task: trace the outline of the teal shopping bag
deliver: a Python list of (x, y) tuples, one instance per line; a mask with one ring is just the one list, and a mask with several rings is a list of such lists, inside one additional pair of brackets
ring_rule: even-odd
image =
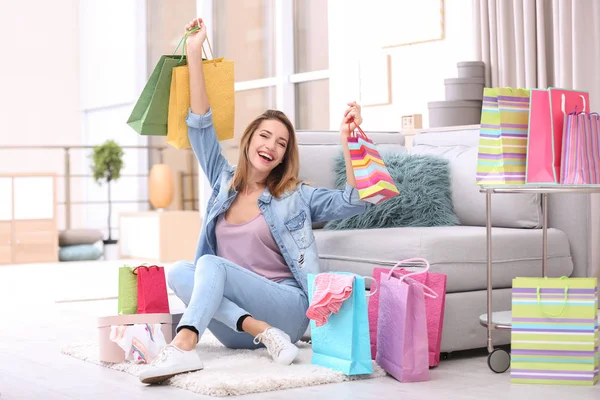
[[(370, 337), (365, 284), (364, 277), (355, 275), (352, 293), (350, 297), (344, 301), (338, 313), (330, 316), (326, 324), (317, 328), (315, 320), (310, 320), (310, 328), (313, 354), (312, 364), (318, 365), (342, 372), (347, 375), (373, 374), (370, 345)], [(312, 296), (314, 289), (315, 274), (308, 274), (308, 284), (309, 302), (312, 301)], [(344, 272), (327, 272), (341, 274), (351, 274)]]

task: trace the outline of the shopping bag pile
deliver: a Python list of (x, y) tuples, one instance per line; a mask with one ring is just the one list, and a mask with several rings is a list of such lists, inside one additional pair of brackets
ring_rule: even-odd
[(598, 349), (598, 293), (597, 278), (550, 278), (521, 277), (513, 279), (512, 290), (511, 368), (511, 383), (545, 384), (592, 385), (597, 384), (600, 355)]
[(170, 313), (165, 273), (164, 267), (155, 265), (147, 266), (144, 265), (135, 267), (126, 265), (119, 268), (118, 301), (118, 315), (135, 314)]
[(577, 185), (600, 184), (600, 118), (597, 112), (590, 112), (589, 94), (583, 91), (554, 88), (525, 90), (503, 87), (503, 88), (484, 88), (477, 164), (476, 183), (480, 185), (563, 184)]
[[(422, 272), (415, 275), (411, 275), (410, 279), (418, 282), (433, 290), (438, 296), (425, 296), (425, 303), (427, 327), (429, 362), (430, 367), (438, 366), (440, 361), (441, 343), (444, 319), (445, 305), (445, 299), (447, 283), (447, 275), (440, 273)], [(381, 290), (377, 290), (377, 286), (371, 286), (371, 296), (368, 304), (369, 322), (371, 342), (371, 354), (373, 359), (376, 359), (377, 349), (378, 327), (380, 313), (379, 298)], [(373, 272), (373, 277), (380, 287), (381, 278), (390, 272), (390, 268), (375, 268)], [(392, 274), (396, 279), (411, 272), (403, 268), (398, 270), (393, 270)], [(398, 265), (406, 265), (412, 263), (406, 260), (399, 263)]]
[(374, 143), (367, 136), (358, 125), (355, 131), (350, 130), (350, 135), (347, 140), (351, 158), (354, 175), (360, 199), (374, 204), (378, 204), (399, 194), (398, 190)]
[[(190, 105), (189, 73), (185, 53), (185, 39), (199, 28), (193, 28), (182, 38), (173, 55), (165, 55), (161, 56), (134, 107), (127, 121), (128, 125), (141, 135), (147, 135), (166, 136), (169, 144), (175, 148), (180, 149), (189, 148), (188, 131), (186, 120)], [(207, 37), (207, 43), (210, 51), (211, 59), (203, 58), (203, 68), (205, 85), (213, 117), (213, 124), (219, 141), (232, 139), (234, 135), (234, 62), (220, 58), (215, 59), (212, 53), (212, 49)], [(175, 54), (180, 46), (183, 48), (180, 56)]]
[[(419, 382), (429, 380), (429, 367), (438, 364), (442, 330), (446, 281), (445, 275), (428, 273), (429, 263), (420, 257), (402, 261), (390, 269), (378, 268), (373, 277), (370, 293), (365, 292), (365, 277), (346, 272), (330, 272), (318, 274), (308, 274), (309, 315), (313, 354), (312, 363), (339, 371), (347, 375), (368, 374), (373, 372), (372, 364), (373, 360), (384, 370), (400, 382)], [(401, 265), (422, 265), (426, 267), (414, 272), (395, 270)], [(313, 310), (316, 303), (322, 307)], [(432, 314), (426, 314), (429, 306)], [(431, 289), (430, 284), (440, 292)], [(329, 314), (324, 320), (323, 313)], [(336, 280), (335, 275), (343, 278)], [(372, 345), (376, 348), (372, 354)], [(427, 303), (430, 299), (436, 302)], [(352, 291), (348, 293), (349, 286)]]

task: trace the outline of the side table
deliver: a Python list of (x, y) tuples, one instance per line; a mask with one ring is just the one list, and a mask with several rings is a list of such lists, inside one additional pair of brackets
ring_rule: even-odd
[(193, 261), (201, 229), (201, 217), (198, 211), (150, 211), (142, 212), (120, 213), (120, 221), (119, 256), (124, 259), (131, 258), (149, 260), (160, 262), (172, 262), (180, 260)]
[(493, 329), (508, 330), (512, 329), (512, 318), (511, 311), (492, 312), (492, 293), (493, 289), (492, 280), (492, 225), (491, 221), (492, 211), (492, 194), (541, 194), (543, 216), (542, 221), (542, 276), (546, 277), (547, 255), (548, 204), (548, 194), (555, 193), (574, 193), (585, 194), (600, 193), (600, 185), (567, 185), (553, 184), (543, 185), (526, 184), (522, 185), (514, 185), (480, 186), (480, 193), (486, 193), (486, 228), (487, 250), (487, 313), (480, 316), (480, 322), (487, 330), (488, 367), (494, 372), (503, 373), (510, 367), (510, 354), (503, 349), (493, 349), (492, 334)]

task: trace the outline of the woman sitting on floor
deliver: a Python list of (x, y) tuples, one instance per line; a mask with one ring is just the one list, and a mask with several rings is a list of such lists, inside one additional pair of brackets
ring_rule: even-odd
[(293, 344), (301, 338), (310, 323), (306, 315), (309, 305), (307, 291), (307, 273), (319, 273), (319, 259), (311, 223), (349, 217), (366, 211), (367, 203), (359, 199), (346, 138), (362, 121), (359, 105), (351, 102), (341, 121), (340, 131), (346, 166), (347, 184), (344, 190), (313, 188), (299, 181), (299, 153), (293, 125), (281, 111), (268, 110), (249, 124), (242, 136), (238, 166), (231, 167), (222, 154), (212, 121), (212, 113), (205, 87), (202, 60), (202, 46), (207, 34), (201, 19), (196, 19), (186, 26), (186, 30), (200, 28), (189, 35), (186, 47), (190, 81), (191, 108), (187, 120), (190, 143), (213, 190), (206, 213), (194, 263), (182, 261), (174, 264), (168, 273), (168, 285), (185, 304), (186, 309), (177, 328), (177, 335), (139, 376), (143, 383), (159, 383), (177, 374), (203, 369), (203, 363), (195, 349), (201, 335), (208, 328), (224, 346), (236, 349), (254, 349), (264, 345), (275, 362), (286, 365), (292, 364), (298, 353), (298, 348)]

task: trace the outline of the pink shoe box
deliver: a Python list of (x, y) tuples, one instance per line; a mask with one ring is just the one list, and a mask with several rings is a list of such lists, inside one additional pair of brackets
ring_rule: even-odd
[(152, 324), (161, 323), (161, 329), (167, 343), (170, 343), (175, 334), (175, 331), (182, 314), (172, 314), (162, 313), (160, 314), (137, 314), (119, 315), (99, 317), (97, 323), (98, 328), (99, 356), (99, 360), (103, 362), (114, 363), (120, 363), (125, 362), (125, 353), (118, 344), (110, 340), (110, 333), (112, 325)]

